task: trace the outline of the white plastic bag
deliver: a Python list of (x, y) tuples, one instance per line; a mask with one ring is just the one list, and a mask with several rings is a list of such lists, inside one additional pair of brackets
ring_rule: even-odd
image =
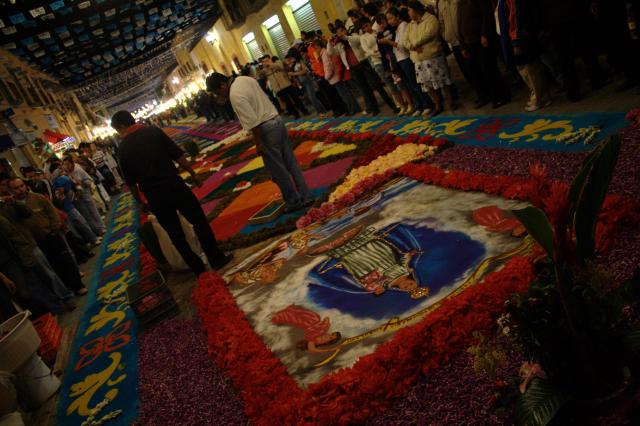
[[(157, 219), (153, 214), (149, 214), (148, 219), (152, 224), (154, 230), (158, 238), (160, 247), (167, 261), (174, 271), (179, 271), (189, 270), (189, 268), (182, 257), (173, 244), (164, 228), (158, 223)], [(205, 265), (209, 263), (203, 252), (198, 239), (191, 224), (179, 213), (178, 213), (186, 239), (194, 253), (196, 253), (203, 261)]]

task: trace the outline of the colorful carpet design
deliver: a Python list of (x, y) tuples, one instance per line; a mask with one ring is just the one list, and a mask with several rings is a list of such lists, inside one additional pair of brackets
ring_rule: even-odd
[[(594, 142), (622, 126), (622, 114), (586, 114), (582, 116), (440, 117), (433, 120), (409, 119), (300, 120), (292, 124), (297, 158), (304, 167), (305, 177), (320, 197), (333, 187), (334, 176), (349, 176), (333, 192), (343, 194), (307, 212), (294, 232), (241, 259), (222, 277), (213, 272), (202, 275), (192, 296), (207, 334), (208, 353), (239, 390), (248, 420), (258, 425), (305, 424), (366, 424), (402, 399), (414, 398), (411, 388), (429, 378), (449, 383), (450, 363), (476, 343), (475, 331), (491, 336), (507, 299), (514, 293), (525, 291), (534, 278), (535, 246), (509, 211), (540, 199), (539, 187), (534, 185), (528, 169), (540, 159), (545, 166), (535, 166), (549, 180), (567, 180), (557, 168), (574, 167), (591, 147), (584, 139)], [(281, 216), (275, 223), (248, 225), (247, 218), (279, 193), (267, 178), (251, 140), (236, 141), (209, 147), (198, 160), (200, 168), (215, 164), (203, 187), (194, 190), (206, 210), (216, 217), (211, 224), (222, 239), (255, 235), (296, 217)], [(599, 247), (609, 247), (624, 223), (637, 222), (637, 202), (611, 195), (601, 213)], [(404, 144), (440, 147), (432, 158), (414, 157), (399, 165), (384, 157)], [(638, 188), (628, 178), (636, 157), (624, 154), (612, 186), (635, 194)], [(405, 401), (401, 414), (388, 416), (403, 423), (420, 423), (424, 411)], [(484, 398), (478, 397), (471, 417), (486, 425), (493, 412)], [(153, 400), (160, 401), (188, 380), (167, 380), (163, 390), (147, 389)], [(229, 422), (242, 422), (235, 393), (231, 391), (229, 414)], [(166, 326), (173, 333), (192, 327), (175, 323)], [(173, 405), (168, 417), (180, 417), (183, 413)], [(489, 383), (481, 394), (490, 396), (495, 388)], [(229, 392), (229, 382), (220, 384), (218, 392)], [(336, 151), (322, 159), (316, 153)], [(469, 399), (460, 398), (460, 405), (469, 405)], [(201, 379), (195, 386), (208, 387)], [(637, 152), (633, 145), (622, 148)]]
[[(237, 234), (249, 234), (267, 228), (272, 227), (284, 222), (294, 220), (302, 215), (305, 211), (300, 211), (281, 215), (278, 219), (267, 224), (257, 225), (248, 224), (249, 219), (272, 201), (281, 198), (279, 189), (272, 181), (268, 180), (252, 186), (240, 193), (211, 223), (217, 237), (223, 241)], [(353, 162), (354, 157), (349, 157), (304, 171), (303, 174), (310, 189), (316, 198), (321, 198), (333, 184), (345, 174)], [(234, 179), (244, 179), (242, 174)]]
[[(208, 149), (193, 159), (192, 166), (197, 173), (206, 176), (201, 187), (193, 188), (193, 192), (201, 202), (206, 213), (214, 215), (211, 224), (218, 239), (226, 240), (237, 235), (246, 235), (262, 230), (293, 222), (302, 215), (302, 211), (282, 216), (268, 224), (257, 226), (248, 224), (250, 218), (274, 200), (278, 200), (281, 196), (277, 186), (269, 180), (268, 174), (251, 138), (248, 139), (239, 133), (237, 138), (233, 136), (226, 139), (212, 149)], [(311, 190), (316, 198), (322, 198), (332, 186), (345, 175), (352, 165), (358, 144), (307, 140), (300, 143), (295, 147), (294, 152)], [(183, 178), (188, 176), (185, 172)]]
[[(352, 206), (336, 213), (328, 220), (300, 230), (243, 261), (226, 275), (233, 296), (265, 343), (287, 368), (288, 372), (302, 387), (317, 382), (330, 373), (352, 365), (359, 358), (375, 352), (378, 345), (391, 337), (397, 330), (420, 321), (444, 300), (456, 296), (481, 280), (485, 273), (497, 268), (512, 257), (525, 252), (531, 245), (530, 241), (513, 235), (520, 225), (508, 212), (525, 204), (482, 194), (474, 194), (429, 186), (404, 178), (393, 181)], [(491, 226), (496, 220), (504, 224), (498, 228)]]
[(577, 115), (547, 115), (541, 114), (490, 116), (442, 116), (428, 119), (418, 118), (377, 118), (303, 119), (289, 122), (289, 130), (326, 131), (333, 133), (387, 133), (402, 136), (413, 134), (442, 137), (456, 144), (485, 147), (502, 147), (532, 149), (552, 151), (578, 152), (591, 150), (592, 143), (618, 131), (626, 125), (623, 113), (588, 113)]
[(128, 285), (136, 281), (138, 277), (138, 239), (136, 233), (138, 225), (138, 217), (134, 199), (128, 192), (117, 198), (109, 215), (108, 228), (95, 270), (90, 283), (85, 310), (77, 331), (60, 394), (56, 425), (100, 424), (108, 420), (112, 425), (130, 425), (138, 414), (137, 323), (128, 303), (126, 292)]

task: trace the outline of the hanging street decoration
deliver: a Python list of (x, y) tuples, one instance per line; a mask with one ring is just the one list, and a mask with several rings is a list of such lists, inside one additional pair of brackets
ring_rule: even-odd
[(51, 0), (43, 2), (0, 0), (0, 46), (31, 65), (49, 74), (66, 87), (73, 87), (80, 100), (102, 106), (112, 101), (112, 96), (141, 89), (143, 93), (152, 83), (157, 84), (176, 61), (171, 51), (176, 49), (176, 39), (182, 39), (182, 43), (192, 43), (206, 33), (220, 15), (220, 8), (216, 0)]

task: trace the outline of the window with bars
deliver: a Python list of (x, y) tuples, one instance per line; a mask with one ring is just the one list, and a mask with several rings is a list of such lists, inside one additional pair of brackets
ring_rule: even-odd
[(310, 2), (308, 2), (293, 11), (293, 15), (300, 31), (308, 32), (313, 31), (319, 30), (320, 26), (318, 22)]
[(276, 49), (280, 59), (283, 60), (290, 46), (290, 43), (285, 34), (281, 24), (279, 22), (268, 29), (269, 34)]

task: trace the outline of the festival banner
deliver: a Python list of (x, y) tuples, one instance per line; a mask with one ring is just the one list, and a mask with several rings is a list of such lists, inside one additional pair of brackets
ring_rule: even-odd
[(377, 117), (326, 119), (303, 119), (291, 121), (288, 125), (290, 130), (322, 131), (327, 130), (332, 133), (360, 133), (389, 134), (400, 136), (407, 136), (412, 134), (425, 135), (446, 139), (456, 144), (485, 147), (520, 148), (550, 151), (578, 152), (589, 151), (596, 142), (626, 126), (624, 113), (587, 113), (579, 115), (545, 115), (541, 114), (485, 116), (442, 116), (431, 118), (396, 117), (390, 118)]
[(117, 197), (110, 213), (107, 231), (89, 288), (85, 310), (76, 334), (60, 394), (56, 425), (87, 425), (100, 424), (108, 420), (110, 425), (130, 425), (137, 416), (138, 408), (137, 386), (138, 382), (137, 359), (137, 323), (133, 312), (129, 307), (126, 293), (128, 286), (138, 280), (138, 217), (134, 199), (129, 192)]

